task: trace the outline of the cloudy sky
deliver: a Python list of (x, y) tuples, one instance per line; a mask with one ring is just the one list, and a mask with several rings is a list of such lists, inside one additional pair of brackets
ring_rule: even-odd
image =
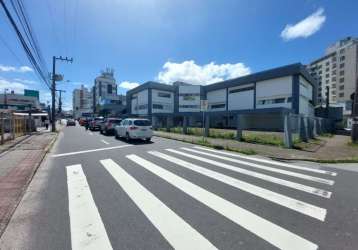
[[(178, 80), (196, 84), (207, 84), (287, 64), (298, 62), (307, 63), (316, 58), (322, 56), (326, 47), (337, 40), (347, 36), (358, 36), (358, 17), (356, 11), (358, 7), (358, 1), (327, 1), (304, 0), (298, 1), (276, 0), (269, 1), (255, 0), (169, 0), (58, 0), (33, 0), (24, 2), (48, 68), (52, 68), (51, 61), (52, 55), (74, 57), (74, 64), (59, 63), (57, 67), (58, 73), (64, 74), (66, 81), (59, 84), (59, 88), (65, 89), (65, 108), (71, 109), (71, 94), (73, 89), (81, 85), (92, 86), (94, 79), (102, 69), (109, 67), (114, 68), (120, 94), (149, 80), (154, 80), (169, 84)], [(0, 92), (6, 87), (20, 93), (25, 88), (41, 90), (41, 100), (46, 101), (50, 96), (45, 84), (36, 77), (9, 24), (2, 9), (0, 9)]]

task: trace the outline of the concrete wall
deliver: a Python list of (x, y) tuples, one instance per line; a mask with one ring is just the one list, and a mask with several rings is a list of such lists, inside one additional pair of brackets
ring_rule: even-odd
[(141, 115), (148, 114), (148, 89), (147, 89), (137, 93), (132, 96), (131, 105), (131, 112), (132, 114)]
[[(287, 76), (263, 81), (256, 82), (256, 109), (265, 108), (278, 108), (276, 107), (292, 108), (292, 100), (290, 100), (292, 97), (292, 76)], [(284, 99), (284, 102), (274, 103), (280, 101), (281, 99)]]
[[(247, 84), (249, 85), (245, 85), (237, 87), (229, 88), (228, 91), (228, 110), (237, 110), (254, 109), (254, 84)], [(249, 89), (252, 88), (251, 90)]]
[[(220, 90), (210, 91), (212, 92), (207, 92), (208, 107), (208, 111), (222, 111), (226, 110), (226, 89), (218, 89)], [(216, 105), (220, 105), (223, 106), (219, 108), (215, 108)]]
[(199, 112), (200, 110), (200, 90), (201, 86), (197, 85), (190, 85), (186, 86), (179, 86), (179, 112)]
[(174, 111), (174, 93), (172, 92), (162, 90), (152, 89), (152, 113), (173, 113)]

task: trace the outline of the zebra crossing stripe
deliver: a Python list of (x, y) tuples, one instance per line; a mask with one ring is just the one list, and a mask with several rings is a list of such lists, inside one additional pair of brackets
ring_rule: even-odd
[(204, 152), (188, 148), (181, 148), (181, 149), (195, 153), (212, 157), (240, 164), (265, 170), (286, 175), (311, 181), (329, 185), (333, 185), (335, 181), (331, 180), (325, 179), (308, 175), (290, 171), (280, 169), (257, 164), (228, 157), (216, 155), (211, 153)]
[(267, 189), (256, 186), (251, 184), (231, 177), (199, 166), (172, 156), (167, 155), (156, 151), (149, 151), (148, 153), (183, 167), (204, 175), (239, 189), (259, 197), (301, 213), (319, 220), (324, 222), (327, 211), (326, 209), (318, 207), (302, 201), (271, 191)]
[(300, 250), (304, 249), (309, 250), (314, 250), (318, 248), (317, 245), (271, 222), (220, 197), (164, 169), (153, 163), (133, 154), (125, 156), (126, 157), (174, 186), (215, 211), (242, 227), (278, 248), (281, 249)]
[(182, 249), (184, 250), (193, 248), (194, 245), (196, 249), (217, 249), (210, 242), (180, 217), (137, 181), (122, 168), (111, 159), (107, 159), (99, 161), (112, 176), (121, 187), (151, 222), (160, 232), (168, 242), (172, 245), (174, 249)]
[(93, 250), (97, 249), (110, 250), (112, 247), (99, 213), (93, 198), (85, 175), (80, 164), (79, 164), (66, 167), (68, 191), (71, 240), (72, 250)]
[(271, 160), (264, 159), (253, 157), (246, 156), (228, 152), (224, 151), (216, 150), (198, 146), (194, 146), (193, 148), (204, 150), (211, 152), (225, 155), (232, 156), (240, 158), (269, 164), (279, 166), (295, 169), (313, 172), (321, 174), (324, 174), (332, 176), (336, 176), (338, 174), (335, 172), (307, 167), (299, 166), (295, 165)]
[(245, 169), (227, 164), (209, 159), (194, 155), (179, 151), (171, 149), (165, 149), (168, 151), (180, 155), (197, 160), (211, 164), (216, 166), (236, 172), (250, 176), (270, 182), (298, 190), (326, 198), (330, 198), (332, 194), (331, 192), (324, 190), (305, 185), (275, 177), (257, 172)]

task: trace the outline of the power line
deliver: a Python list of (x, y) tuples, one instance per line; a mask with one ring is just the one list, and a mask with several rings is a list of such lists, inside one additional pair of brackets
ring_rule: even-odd
[(24, 63), (22, 61), (11, 48), (5, 40), (1, 35), (0, 33), (0, 40), (4, 45), (10, 52), (18, 62), (19, 64), (24, 65)]
[[(16, 23), (9, 10), (5, 4), (3, 0), (0, 0), (1, 5), (3, 8), (8, 19), (9, 19), (10, 23), (14, 30), (23, 48), (28, 59), (33, 67), (37, 73), (38, 77), (43, 80), (46, 85), (50, 88), (50, 86), (48, 78), (46, 78), (46, 74), (44, 72), (43, 68), (40, 67), (39, 63), (35, 58), (32, 51), (31, 50), (28, 45), (29, 41), (27, 42), (22, 34), (19, 29)], [(38, 56), (39, 55), (41, 53), (37, 52)]]

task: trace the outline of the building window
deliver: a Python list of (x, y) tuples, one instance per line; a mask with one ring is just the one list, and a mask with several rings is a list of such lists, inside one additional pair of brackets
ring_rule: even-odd
[(336, 75), (336, 70), (333, 70), (332, 73), (332, 75)]
[(344, 83), (344, 78), (340, 78), (339, 81), (340, 83)]
[(327, 85), (329, 83), (329, 79), (327, 79), (326, 82)]
[(344, 68), (345, 64), (346, 63), (341, 63), (340, 66), (340, 68)]
[(336, 68), (336, 63), (333, 63), (332, 66), (333, 69)]
[(198, 105), (179, 105), (179, 108), (187, 108), (194, 109), (198, 109), (201, 107)]
[(285, 102), (285, 98), (276, 98), (275, 100), (274, 98), (274, 103), (284, 103)]
[(291, 103), (292, 101), (292, 97), (288, 97), (287, 99), (287, 103)]
[(245, 87), (247, 88), (242, 88), (231, 90), (229, 92), (230, 94), (240, 92), (252, 90), (255, 88), (251, 87)]
[(344, 97), (344, 93), (339, 93), (339, 97), (342, 98)]
[(330, 70), (328, 66), (325, 71), (328, 72)]
[(336, 57), (332, 57), (332, 61), (335, 62), (337, 61), (337, 58)]
[(322, 71), (319, 71), (318, 74), (321, 75), (322, 73)]
[(158, 97), (169, 98), (171, 98), (171, 94), (169, 93), (162, 92), (158, 92)]
[(332, 88), (336, 88), (336, 84), (332, 84)]
[(319, 92), (318, 97), (322, 97), (322, 94), (320, 93)]
[(285, 103), (285, 101), (287, 101), (287, 103), (291, 103), (292, 101), (292, 97), (288, 97), (287, 100), (285, 99), (287, 98), (280, 98), (270, 99), (260, 100), (258, 101), (258, 105), (267, 105), (272, 104)]
[(107, 87), (107, 92), (108, 94), (112, 94), (113, 87), (112, 89), (113, 86), (110, 84), (108, 84)]
[(329, 61), (327, 61), (326, 64), (326, 66), (329, 66)]
[(345, 52), (345, 48), (341, 48), (343, 49), (340, 49), (340, 54), (343, 54)]
[(142, 104), (144, 105), (139, 105), (138, 108), (138, 110), (143, 110), (148, 108), (148, 104)]
[(326, 78), (330, 78), (328, 77), (331, 75), (327, 74), (325, 76)]
[(332, 90), (331, 93), (332, 95), (336, 95), (336, 91), (334, 90)]
[(344, 76), (344, 70), (343, 70), (341, 71), (340, 72), (340, 76)]
[(211, 109), (217, 109), (224, 108), (227, 106), (224, 104), (212, 104), (211, 107)]
[(340, 85), (342, 86), (339, 86), (339, 90), (344, 90), (344, 85)]
[(334, 82), (336, 81), (336, 77), (335, 76), (331, 78), (331, 81)]
[(341, 56), (340, 59), (340, 61), (344, 61), (345, 60), (345, 56)]
[(163, 105), (159, 104), (153, 104), (152, 107), (154, 109), (163, 109)]

